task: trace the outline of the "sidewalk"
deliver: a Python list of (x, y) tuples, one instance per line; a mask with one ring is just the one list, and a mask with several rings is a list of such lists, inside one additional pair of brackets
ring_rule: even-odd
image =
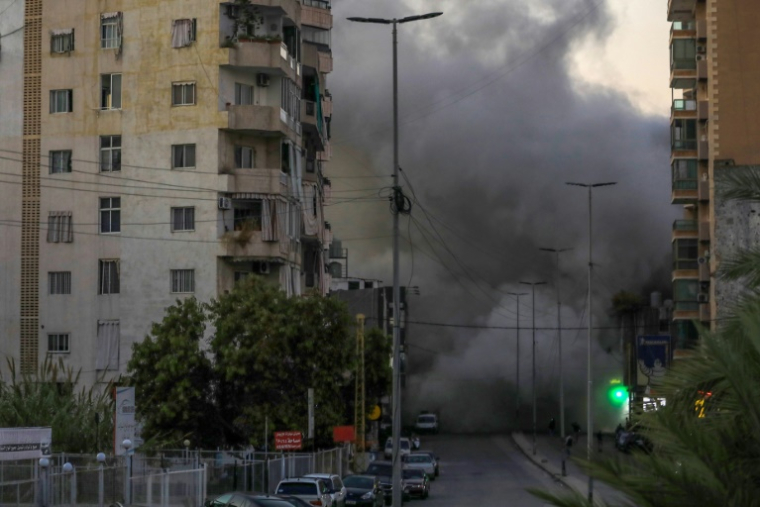
[[(533, 456), (533, 447), (532, 434), (525, 434), (521, 432), (516, 432), (512, 434), (513, 440), (525, 455), (529, 459), (567, 487), (586, 497), (588, 493), (588, 476), (570, 459), (565, 456), (565, 448), (562, 439), (558, 436), (553, 437), (539, 434), (536, 439), (536, 454)], [(595, 501), (600, 499), (610, 505), (622, 505), (626, 499), (623, 494), (604, 483), (598, 481), (594, 481), (593, 493)], [(613, 438), (610, 436), (605, 439), (602, 453), (597, 453), (596, 441), (593, 449), (596, 455), (605, 458), (613, 457), (618, 458), (624, 456), (614, 448)], [(571, 451), (573, 455), (586, 456), (586, 442), (585, 435), (581, 435), (580, 441), (574, 444)], [(565, 457), (566, 475), (562, 475), (562, 458)]]

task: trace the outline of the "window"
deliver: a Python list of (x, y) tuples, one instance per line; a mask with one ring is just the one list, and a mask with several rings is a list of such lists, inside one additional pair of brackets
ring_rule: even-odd
[(194, 280), (194, 270), (190, 269), (181, 269), (177, 270), (171, 270), (171, 293), (193, 293), (195, 285)]
[(696, 69), (696, 39), (674, 39), (671, 45), (671, 69)]
[(283, 173), (291, 173), (291, 160), (290, 162), (291, 145), (289, 142), (283, 141), (281, 144), (281, 169)]
[(101, 14), (101, 49), (118, 49), (121, 45), (121, 13), (117, 12)]
[(69, 29), (67, 30), (55, 30), (51, 32), (51, 53), (67, 53), (74, 50), (74, 29)]
[(239, 83), (235, 83), (235, 105), (253, 105), (253, 86)]
[(195, 105), (195, 96), (196, 84), (194, 83), (172, 83), (172, 106)]
[(103, 198), (100, 198), (100, 233), (116, 233), (120, 232), (120, 197), (107, 197)]
[(120, 267), (118, 259), (112, 259), (110, 260), (99, 260), (98, 285), (98, 294), (102, 295), (115, 294), (120, 294)]
[(296, 121), (300, 121), (301, 97), (302, 93), (300, 88), (292, 80), (283, 78), (281, 81), (281, 109), (285, 111), (288, 115)]
[(255, 231), (261, 231), (262, 219), (262, 200), (236, 200), (234, 204), (234, 230), (238, 231), (247, 227)]
[(101, 77), (101, 95), (100, 108), (105, 110), (116, 109), (121, 109), (122, 101), (121, 102), (122, 79), (122, 74), (103, 74)]
[(47, 242), (52, 243), (69, 243), (73, 242), (73, 228), (72, 211), (50, 211), (48, 221)]
[(48, 334), (48, 353), (69, 353), (69, 333), (58, 333), (56, 334)]
[(697, 189), (698, 179), (697, 175), (698, 163), (696, 159), (675, 159), (672, 165), (673, 189), (680, 190), (693, 190)]
[(698, 269), (698, 239), (678, 239), (673, 242), (673, 249), (674, 269), (678, 270), (685, 269)]
[(179, 231), (190, 231), (194, 230), (195, 220), (194, 214), (195, 208), (193, 207), (173, 207), (171, 210), (172, 232)]
[(255, 164), (255, 152), (253, 148), (249, 147), (239, 146), (235, 146), (234, 152), (236, 168), (253, 168)]
[(196, 165), (195, 157), (196, 149), (196, 144), (183, 144), (179, 145), (172, 145), (172, 168), (194, 168)]
[(48, 272), (49, 294), (54, 295), (60, 295), (71, 294), (71, 272)]
[(697, 129), (697, 124), (696, 120), (675, 119), (671, 127), (672, 150), (692, 150), (696, 149)]
[(100, 136), (100, 168), (101, 172), (115, 172), (121, 170), (121, 135), (114, 135), (112, 136)]
[(251, 272), (243, 271), (235, 271), (234, 274), (234, 280), (236, 283), (240, 281), (245, 279), (252, 274)]
[(197, 27), (197, 23), (196, 19), (178, 19), (172, 21), (172, 48), (179, 48), (188, 46), (196, 40)]
[(97, 341), (96, 370), (119, 370), (120, 328), (120, 323), (117, 319), (116, 321), (98, 321)]
[(65, 113), (73, 111), (73, 91), (69, 89), (65, 89), (61, 90), (50, 90), (50, 113)]
[(49, 152), (50, 164), (50, 174), (70, 173), (72, 168), (71, 164), (72, 154), (72, 150), (58, 150)]

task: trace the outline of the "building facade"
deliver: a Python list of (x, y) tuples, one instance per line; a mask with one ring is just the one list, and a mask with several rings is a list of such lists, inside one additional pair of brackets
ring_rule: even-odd
[(142, 340), (171, 303), (191, 295), (205, 302), (231, 289), (236, 281), (251, 274), (265, 277), (293, 296), (312, 289), (326, 294), (330, 286), (324, 263), (330, 240), (323, 213), (330, 187), (324, 173), (329, 156), (329, 126), (332, 102), (325, 80), (332, 68), (330, 40), (332, 21), (329, 0), (157, 0), (150, 2), (131, 0), (1, 0), (0, 17), (0, 157), (4, 182), (0, 184), (0, 279), (0, 330), (5, 355), (15, 359), (22, 372), (32, 372), (46, 356), (53, 356), (80, 370), (86, 383), (123, 374), (134, 343)]
[(716, 212), (720, 204), (715, 201), (715, 173), (736, 166), (760, 164), (760, 96), (755, 92), (760, 75), (760, 34), (755, 28), (760, 20), (760, 6), (753, 0), (668, 0), (668, 20), (672, 22), (670, 41), (670, 84), (673, 94), (671, 128), (672, 203), (683, 206), (684, 216), (673, 224), (673, 282), (675, 338), (677, 348), (687, 348), (697, 337), (694, 320), (714, 328), (730, 302), (717, 296), (724, 292), (723, 282), (715, 276), (722, 259), (729, 254), (721, 239), (741, 233), (730, 214)]

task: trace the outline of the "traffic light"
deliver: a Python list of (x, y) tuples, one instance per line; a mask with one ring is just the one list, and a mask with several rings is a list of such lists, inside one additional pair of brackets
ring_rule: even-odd
[(615, 379), (615, 380), (610, 381), (610, 386), (608, 390), (608, 398), (610, 402), (613, 406), (622, 406), (627, 403), (628, 399), (628, 391), (626, 387), (622, 383), (620, 380)]

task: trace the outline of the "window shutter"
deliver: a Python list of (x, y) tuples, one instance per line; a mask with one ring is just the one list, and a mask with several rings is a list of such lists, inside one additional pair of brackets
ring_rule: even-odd
[(70, 42), (70, 46), (69, 51), (74, 51), (75, 47), (75, 29), (73, 28), (71, 29)]

